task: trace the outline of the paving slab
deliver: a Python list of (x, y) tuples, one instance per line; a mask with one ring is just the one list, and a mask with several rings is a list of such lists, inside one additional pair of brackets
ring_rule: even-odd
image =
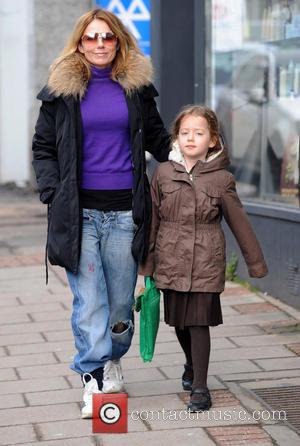
[(233, 342), (238, 346), (243, 347), (249, 347), (257, 345), (261, 346), (284, 345), (300, 342), (300, 333), (291, 333), (287, 334), (283, 334), (279, 335), (275, 334), (262, 335), (247, 337), (249, 336), (240, 336), (238, 339), (229, 337), (229, 340)]
[(234, 337), (245, 336), (250, 336), (262, 334), (265, 334), (265, 331), (261, 328), (255, 325), (256, 324), (250, 325), (228, 326), (227, 326), (223, 324), (215, 327), (210, 327), (210, 333), (212, 338), (219, 337), (231, 337), (234, 341)]
[(16, 426), (0, 427), (0, 445), (15, 445), (33, 441), (37, 440), (36, 434), (33, 426), (29, 424), (30, 425)]
[(6, 368), (8, 369), (2, 368), (4, 369), (0, 369), (0, 389), (1, 387), (1, 381), (11, 381), (18, 380), (18, 376), (13, 368)]
[(285, 358), (284, 361), (280, 358), (272, 359), (258, 359), (255, 361), (259, 366), (265, 370), (272, 370), (295, 369), (300, 369), (300, 357), (291, 357), (289, 358)]
[(4, 358), (0, 363), (0, 368), (17, 367), (27, 366), (32, 366), (36, 365), (37, 366), (47, 364), (52, 364), (57, 363), (57, 359), (55, 357), (52, 352), (50, 353), (32, 354), (24, 355), (8, 356)]
[(5, 335), (0, 335), (0, 345), (8, 347), (20, 344), (22, 346), (25, 344), (29, 344), (31, 345), (37, 343), (39, 343), (44, 340), (43, 336), (39, 333), (31, 333), (27, 334), (23, 334)]
[(63, 325), (68, 325), (68, 329), (64, 330), (52, 331), (43, 331), (43, 335), (46, 339), (48, 341), (61, 341), (72, 340), (74, 339), (72, 331), (70, 329), (70, 323), (66, 324)]
[(8, 409), (13, 408), (24, 407), (27, 405), (24, 398), (22, 394), (16, 394), (12, 396), (11, 394), (8, 395), (1, 395), (0, 400), (0, 409)]
[(289, 322), (294, 320), (292, 318), (287, 316), (284, 312), (276, 311), (277, 312), (261, 313), (257, 314), (243, 315), (225, 316), (223, 319), (224, 324), (228, 326), (249, 325), (255, 324), (257, 325), (266, 323), (271, 322), (284, 320)]
[(48, 378), (60, 376), (65, 376), (71, 373), (67, 364), (58, 363), (56, 364), (42, 365), (38, 365), (34, 367), (30, 366), (24, 367), (17, 367), (17, 371), (19, 375), (22, 379), (39, 378)]
[(4, 348), (2, 347), (0, 347), (0, 357), (4, 356), (8, 355), (7, 354)]
[(284, 387), (291, 386), (291, 387), (300, 385), (300, 375), (297, 377), (287, 377), (279, 379), (274, 379), (268, 380), (268, 379), (256, 381), (252, 381), (244, 382), (240, 384), (242, 387), (250, 389), (271, 388)]
[(40, 441), (32, 443), (24, 443), (24, 446), (95, 446), (95, 435), (93, 436), (89, 436), (77, 438), (64, 438), (62, 444), (62, 440), (58, 440)]
[(221, 380), (225, 382), (230, 381), (247, 381), (258, 380), (275, 379), (283, 377), (296, 377), (300, 376), (300, 368), (296, 369), (285, 370), (260, 371), (256, 372), (236, 373), (220, 374), (219, 376)]
[(171, 379), (167, 380), (163, 379), (162, 380), (148, 381), (146, 386), (144, 382), (132, 383), (126, 383), (125, 386), (126, 391), (130, 397), (157, 395), (177, 393), (181, 390), (181, 380), (177, 379)]
[(67, 320), (69, 321), (71, 316), (70, 311), (62, 308), (58, 311), (45, 312), (45, 311), (33, 313), (32, 314), (31, 316), (33, 321), (37, 322), (42, 321), (55, 321)]
[(1, 308), (6, 307), (10, 307), (14, 308), (20, 305), (21, 304), (17, 297), (13, 294), (8, 294), (4, 296), (6, 297), (0, 296), (0, 306)]
[(72, 349), (74, 345), (74, 341), (54, 342), (48, 342), (44, 340), (42, 343), (38, 343), (21, 345), (7, 345), (7, 349), (10, 355), (18, 355), (22, 353), (25, 354), (35, 353), (50, 352), (56, 353), (57, 358), (57, 352), (59, 352)]
[[(41, 435), (41, 439), (46, 440), (50, 440), (59, 439), (64, 441), (65, 438), (69, 438), (84, 437), (89, 436), (92, 432), (92, 420), (86, 420), (78, 419), (76, 420), (64, 421), (60, 421), (45, 423), (37, 423), (37, 428)], [(128, 421), (128, 432), (145, 432), (148, 430), (144, 423), (141, 420), (133, 421), (129, 416)], [(80, 412), (78, 407), (78, 413), (77, 418), (81, 417), (80, 416)], [(102, 437), (103, 434), (99, 436)]]
[(19, 334), (23, 333), (42, 332), (54, 331), (55, 332), (59, 330), (70, 330), (70, 320), (56, 321), (54, 325), (53, 322), (44, 322), (38, 323), (33, 321), (29, 319), (27, 323), (17, 323), (7, 324), (0, 326), (0, 335), (4, 335), (17, 333)]
[(211, 362), (217, 361), (221, 361), (243, 359), (247, 359), (270, 358), (279, 358), (292, 357), (296, 355), (284, 346), (278, 345), (273, 345), (262, 347), (259, 346), (255, 347), (243, 347), (231, 349), (221, 350), (214, 350), (211, 352), (210, 359)]
[(264, 426), (264, 430), (275, 440), (277, 445), (280, 446), (286, 446), (288, 443), (288, 446), (299, 446), (300, 442), (300, 436), (294, 431), (288, 427), (287, 426), (279, 425), (267, 425), (269, 426)]
[(38, 423), (52, 421), (58, 421), (73, 419), (78, 419), (78, 405), (73, 403), (67, 404), (56, 404), (55, 406), (47, 404), (47, 400), (45, 398), (44, 404), (37, 407), (28, 407), (20, 408), (4, 409), (0, 410), (0, 426), (23, 425), (23, 424)]
[(101, 435), (101, 445), (106, 446), (119, 446), (121, 444), (125, 446), (140, 446), (148, 443), (150, 446), (170, 446), (170, 444), (175, 444), (199, 446), (211, 446), (216, 445), (208, 436), (204, 429), (198, 428), (186, 429), (182, 428), (178, 429), (169, 430), (167, 435), (165, 435), (159, 431), (150, 431), (146, 433), (133, 433), (114, 435)]
[(241, 304), (261, 303), (265, 302), (265, 300), (261, 297), (255, 294), (251, 295), (238, 297), (236, 296), (228, 296), (225, 298), (221, 300), (222, 309), (223, 308), (229, 306)]
[(66, 380), (62, 377), (54, 377), (50, 376), (46, 378), (45, 377), (38, 379), (39, 378), (32, 379), (18, 380), (18, 383), (12, 382), (0, 382), (0, 395), (21, 394), (27, 392), (36, 392), (49, 390), (66, 389), (71, 387)]

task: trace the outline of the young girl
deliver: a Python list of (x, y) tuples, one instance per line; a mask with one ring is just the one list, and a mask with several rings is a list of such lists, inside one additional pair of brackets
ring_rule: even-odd
[(184, 107), (175, 120), (172, 133), (173, 149), (170, 153), (168, 161), (159, 165), (153, 176), (151, 187), (153, 210), (149, 252), (146, 262), (140, 267), (140, 274), (154, 276), (157, 288), (163, 290), (164, 300), (165, 322), (174, 327), (180, 344), (187, 358), (182, 379), (183, 390), (192, 390), (188, 409), (192, 411), (206, 410), (211, 407), (210, 393), (207, 387), (207, 374), (210, 351), (210, 339), (209, 326), (222, 325), (222, 315), (220, 301), (220, 293), (224, 290), (225, 276), (225, 238), (220, 224), (223, 215), (238, 242), (248, 267), (249, 275), (253, 277), (264, 277), (267, 273), (267, 267), (259, 244), (237, 194), (233, 175), (226, 170), (229, 164), (228, 156), (220, 141), (218, 123), (215, 113), (205, 106), (193, 105)]

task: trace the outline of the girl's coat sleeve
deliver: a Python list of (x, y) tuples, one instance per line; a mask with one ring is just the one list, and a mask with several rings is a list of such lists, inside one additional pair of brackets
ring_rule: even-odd
[(158, 172), (159, 168), (157, 168), (153, 175), (151, 183), (152, 212), (151, 229), (150, 234), (149, 247), (149, 251), (146, 259), (144, 263), (140, 265), (139, 270), (139, 274), (146, 276), (153, 276), (155, 268), (155, 260), (154, 256), (156, 240), (157, 234), (159, 229), (160, 219), (159, 213), (160, 199), (160, 192), (158, 180)]
[(227, 223), (235, 237), (239, 245), (247, 265), (249, 274), (252, 277), (260, 278), (265, 276), (268, 271), (261, 248), (255, 234), (249, 221), (247, 215), (237, 194), (234, 178), (231, 175), (225, 187), (225, 190), (222, 196), (222, 208), (224, 217)]

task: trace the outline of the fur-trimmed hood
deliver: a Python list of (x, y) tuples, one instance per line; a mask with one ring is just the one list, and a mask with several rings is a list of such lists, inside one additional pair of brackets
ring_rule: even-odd
[[(84, 56), (78, 53), (73, 53), (60, 62), (50, 71), (50, 75), (47, 84), (50, 93), (57, 97), (61, 95), (66, 96), (72, 96), (82, 98), (85, 94), (89, 78), (88, 70), (82, 59)], [(153, 74), (153, 69), (151, 61), (145, 56), (131, 49), (123, 74), (122, 73), (117, 80), (128, 95), (135, 90), (138, 90), (145, 86), (147, 86), (152, 82)]]

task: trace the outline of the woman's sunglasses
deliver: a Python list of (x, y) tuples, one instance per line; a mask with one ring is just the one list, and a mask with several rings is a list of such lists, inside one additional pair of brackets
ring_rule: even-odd
[(94, 45), (98, 43), (98, 39), (101, 38), (104, 43), (114, 43), (117, 39), (116, 35), (110, 32), (99, 32), (101, 33), (96, 32), (88, 33), (82, 36), (81, 40), (84, 45)]

